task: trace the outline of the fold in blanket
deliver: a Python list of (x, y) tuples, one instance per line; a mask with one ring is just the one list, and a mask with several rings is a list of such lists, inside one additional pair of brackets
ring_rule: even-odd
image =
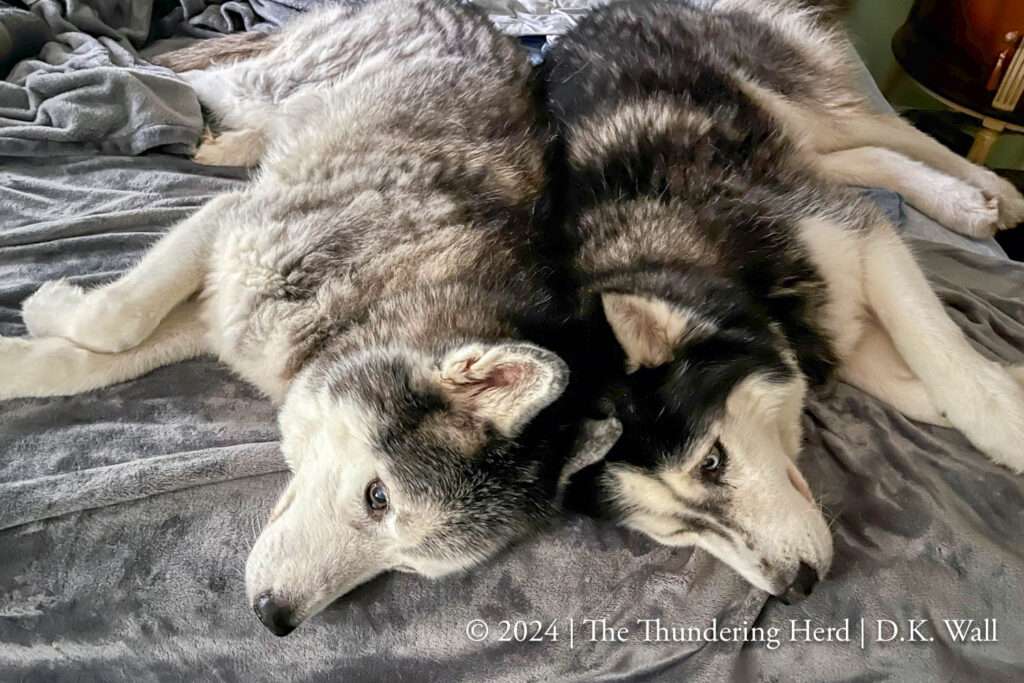
[(86, 4), (79, 1), (30, 0), (31, 13), (0, 5), (0, 25), (11, 44), (12, 54), (34, 55), (15, 64), (0, 83), (0, 156), (36, 156), (75, 153), (138, 154), (156, 147), (189, 154), (202, 130), (200, 106), (192, 90), (169, 70), (147, 63), (134, 49), (149, 37), (152, 2), (100, 0)]
[[(207, 37), (236, 31), (271, 30), (311, 3), (307, 0), (232, 0), (221, 4), (204, 0), (181, 0), (177, 7), (150, 0), (27, 0), (28, 12), (0, 1), (0, 51), (5, 80), (0, 82), (0, 156), (62, 155), (89, 152), (105, 154), (140, 154), (151, 149), (190, 155), (203, 130), (200, 106), (192, 90), (167, 69), (151, 64), (137, 52), (155, 39), (170, 36)], [(15, 56), (22, 60), (12, 65)]]
[[(191, 90), (171, 72), (148, 62), (138, 52), (158, 39), (173, 37), (208, 37), (240, 31), (271, 31), (316, 0), (180, 0), (174, 4), (152, 0), (26, 0), (29, 13), (0, 1), (0, 49), (0, 67), (9, 72), (0, 84), (0, 156), (62, 155), (89, 152), (108, 154), (138, 154), (154, 149), (190, 155), (201, 135), (203, 125), (199, 104)], [(479, 3), (501, 29), (513, 35), (554, 35), (566, 31), (594, 0), (483, 0)], [(23, 60), (12, 68), (13, 55)]]

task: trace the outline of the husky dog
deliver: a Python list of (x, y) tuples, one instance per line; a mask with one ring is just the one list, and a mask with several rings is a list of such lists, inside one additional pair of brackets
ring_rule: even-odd
[(807, 389), (836, 375), (915, 420), (957, 428), (989, 458), (1019, 473), (1024, 467), (1024, 390), (1019, 369), (1008, 369), (979, 355), (949, 318), (893, 226), (871, 203), (843, 185), (862, 184), (891, 188), (956, 232), (985, 238), (1024, 219), (1024, 199), (1008, 183), (948, 151), (895, 116), (873, 113), (855, 88), (848, 43), (794, 4), (761, 0), (722, 0), (707, 10), (685, 2), (616, 3), (586, 16), (552, 51), (546, 76), (550, 114), (555, 118), (567, 180), (562, 190), (578, 285), (602, 308), (634, 371), (618, 408), (624, 434), (605, 460), (573, 477), (567, 496), (568, 504), (613, 517), (667, 545), (698, 545), (727, 563), (758, 588), (788, 599), (803, 597), (831, 565), (830, 532), (796, 464), (801, 445), (801, 415)]
[[(551, 272), (538, 258), (542, 236), (532, 216), (544, 182), (543, 142), (526, 54), (474, 10), (450, 2), (385, 0), (323, 8), (297, 19), (277, 34), (235, 42), (234, 59), (204, 71), (184, 73), (223, 131), (198, 152), (208, 162), (260, 165), (250, 185), (215, 200), (169, 231), (124, 278), (88, 292), (62, 281), (47, 283), (22, 304), (30, 338), (0, 338), (0, 397), (70, 395), (136, 377), (155, 368), (209, 351), (280, 404), (282, 452), (294, 474), (252, 550), (246, 568), (247, 595), (261, 622), (283, 636), (345, 592), (387, 570), (401, 570), (436, 577), (479, 563), (553, 515), (560, 476), (576, 436), (576, 410), (590, 390), (570, 383), (568, 358), (555, 353), (563, 315), (547, 281)], [(203, 45), (193, 63), (219, 51), (215, 45)]]

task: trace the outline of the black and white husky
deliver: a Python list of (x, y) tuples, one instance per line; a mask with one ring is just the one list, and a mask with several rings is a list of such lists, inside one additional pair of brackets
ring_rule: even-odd
[(383, 571), (398, 569), (435, 577), (480, 562), (553, 515), (559, 478), (575, 437), (576, 409), (588, 391), (569, 376), (569, 358), (555, 354), (563, 318), (550, 289), (534, 210), (543, 185), (543, 144), (526, 55), (474, 9), (430, 1), (386, 1), (327, 7), (303, 16), (277, 34), (205, 43), (170, 62), (179, 65), (227, 56), (226, 64), (184, 74), (223, 130), (198, 151), (201, 161), (261, 166), (251, 184), (212, 201), (161, 239), (127, 275), (106, 286), (86, 292), (63, 281), (46, 284), (22, 304), (30, 338), (0, 338), (0, 397), (61, 395), (99, 388), (208, 351), (281, 404), (282, 450), (295, 474), (250, 553), (246, 573), (247, 595), (262, 622), (282, 636), (339, 596)]
[(625, 433), (606, 461), (574, 477), (568, 502), (608, 514), (666, 544), (701, 546), (729, 564), (756, 586), (782, 597), (804, 595), (831, 564), (832, 544), (826, 523), (794, 461), (801, 450), (801, 414), (807, 389), (834, 374), (918, 421), (955, 427), (989, 458), (1017, 472), (1024, 470), (1024, 388), (1019, 370), (1003, 367), (977, 354), (948, 316), (890, 221), (845, 184), (877, 185), (900, 192), (921, 210), (962, 234), (985, 238), (1024, 219), (1024, 199), (1000, 177), (963, 160), (893, 115), (874, 114), (854, 86), (847, 43), (794, 4), (756, 0), (722, 0), (706, 11), (684, 2), (636, 2), (611, 5), (584, 18), (550, 55), (546, 87), (564, 158), (567, 220), (580, 287), (601, 305), (635, 372), (618, 407)]

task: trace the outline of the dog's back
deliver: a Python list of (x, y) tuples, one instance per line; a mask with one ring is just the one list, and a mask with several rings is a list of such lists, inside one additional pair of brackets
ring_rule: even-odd
[[(751, 91), (751, 84), (796, 99), (813, 99), (823, 92), (816, 74), (822, 64), (805, 59), (805, 46), (788, 38), (783, 24), (772, 23), (740, 2), (722, 2), (712, 12), (676, 2), (620, 3), (588, 16), (553, 50), (547, 75), (548, 97), (562, 148), (562, 165), (571, 185), (562, 202), (576, 258), (576, 275), (582, 288), (591, 292), (643, 289), (700, 307), (713, 307), (712, 317), (724, 316), (735, 303), (755, 301), (791, 337), (805, 371), (815, 380), (825, 380), (834, 362), (827, 337), (815, 322), (817, 309), (825, 304), (824, 284), (806, 255), (791, 217), (795, 207), (834, 211), (848, 203), (850, 225), (861, 223), (865, 204), (846, 189), (822, 183), (804, 157), (803, 150)], [(734, 283), (731, 293), (707, 294), (729, 280)], [(802, 14), (789, 12), (786, 17), (810, 21)]]
[[(220, 234), (211, 306), (233, 306), (243, 297), (252, 308), (273, 307), (274, 315), (244, 315), (246, 321), (274, 320), (274, 329), (223, 329), (221, 353), (264, 368), (263, 344), (251, 340), (286, 334), (290, 358), (278, 372), (290, 375), (321, 350), (325, 340), (347, 349), (405, 343), (426, 347), (461, 331), (468, 338), (520, 337), (516, 324), (529, 320), (542, 327), (552, 301), (536, 244), (539, 234), (533, 211), (543, 186), (542, 142), (525, 54), (474, 11), (435, 2), (370, 2), (360, 9), (330, 8), (299, 19), (274, 39), (266, 53), (189, 77), (231, 131), (257, 129), (266, 146), (247, 206), (262, 228), (243, 225)], [(234, 93), (244, 100), (236, 112), (224, 106)], [(212, 325), (228, 316), (211, 316)]]

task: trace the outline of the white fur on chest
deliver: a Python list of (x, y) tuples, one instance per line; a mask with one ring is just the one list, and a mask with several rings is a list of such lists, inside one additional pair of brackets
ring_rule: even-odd
[(803, 219), (799, 224), (799, 238), (813, 264), (826, 283), (827, 301), (820, 313), (821, 319), (817, 321), (830, 336), (836, 354), (841, 360), (850, 353), (860, 337), (866, 312), (867, 303), (864, 279), (863, 254), (863, 245), (868, 236), (834, 221), (819, 218)]
[(204, 301), (203, 314), (207, 326), (209, 343), (218, 356), (236, 372), (275, 399), (282, 397), (288, 381), (286, 366), (294, 345), (293, 336), (302, 307), (299, 303), (286, 301), (284, 268), (294, 257), (295, 245), (289, 242), (282, 227), (243, 222), (226, 230), (216, 241), (203, 294)]

